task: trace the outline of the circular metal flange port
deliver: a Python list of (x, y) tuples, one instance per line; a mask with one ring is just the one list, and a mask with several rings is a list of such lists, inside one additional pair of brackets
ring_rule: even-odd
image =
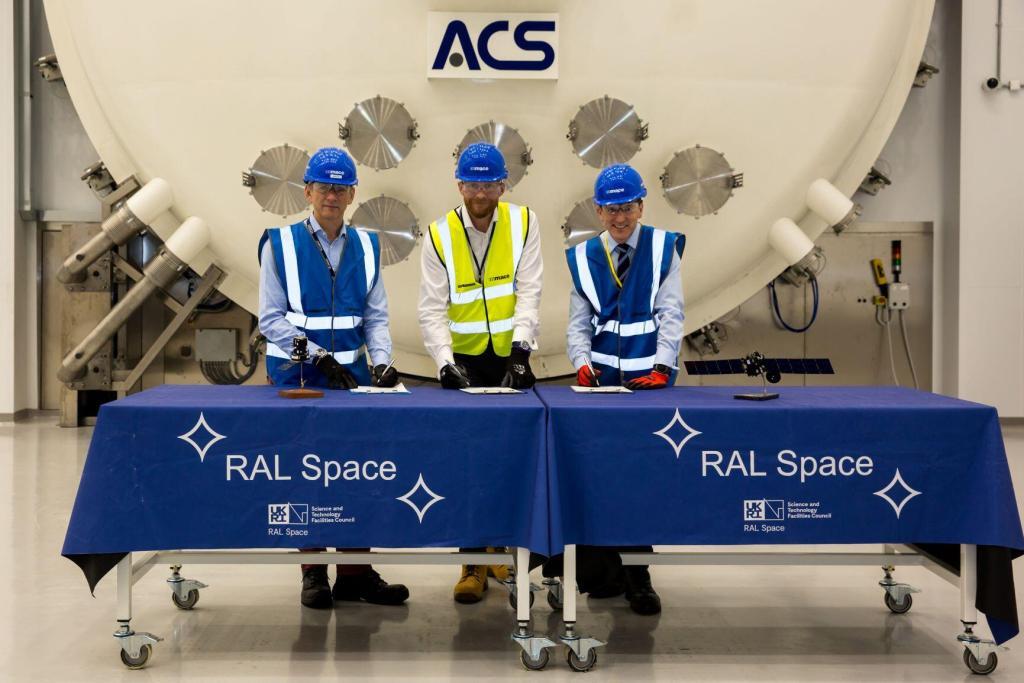
[(386, 266), (405, 260), (413, 250), (421, 234), (416, 217), (406, 204), (392, 197), (380, 195), (363, 202), (352, 215), (351, 224), (379, 234), (381, 248), (381, 265)]
[(404, 105), (394, 100), (379, 95), (356, 104), (341, 126), (344, 133), (343, 139), (348, 150), (359, 163), (378, 170), (385, 170), (397, 167), (400, 162), (407, 157), (419, 136), (416, 123)]
[(303, 211), (308, 204), (305, 198), (303, 176), (310, 157), (306, 151), (286, 144), (268, 149), (261, 153), (248, 171), (250, 193), (261, 207), (265, 211), (285, 217)]
[(717, 212), (732, 196), (734, 188), (739, 186), (741, 176), (737, 174), (722, 154), (713, 149), (698, 145), (676, 153), (666, 167), (661, 177), (664, 195), (669, 204), (679, 213), (697, 217)]
[(639, 151), (642, 142), (647, 136), (647, 127), (638, 116), (633, 105), (606, 95), (582, 105), (570, 123), (568, 138), (573, 146), (574, 153), (587, 164), (596, 168), (603, 168), (614, 163), (625, 163)]

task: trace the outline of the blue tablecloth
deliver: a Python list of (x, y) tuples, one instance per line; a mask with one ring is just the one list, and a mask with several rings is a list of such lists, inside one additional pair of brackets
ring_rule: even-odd
[(409, 395), (363, 395), (329, 391), (320, 399), (291, 400), (278, 397), (275, 387), (164, 386), (102, 406), (62, 551), (68, 557), (106, 555), (115, 559), (127, 551), (167, 549), (336, 547), (521, 546), (546, 554), (548, 540), (543, 406), (534, 394), (474, 396), (435, 388), (415, 388)]
[(735, 400), (738, 387), (683, 387), (629, 394), (576, 394), (568, 387), (541, 387), (537, 393), (548, 407), (548, 438), (551, 496), (551, 548), (557, 553), (566, 543), (599, 545), (691, 544), (698, 545), (759, 544), (964, 543), (1024, 550), (1024, 540), (996, 412), (990, 407), (914, 390), (885, 387), (785, 387), (776, 401), (752, 402)]

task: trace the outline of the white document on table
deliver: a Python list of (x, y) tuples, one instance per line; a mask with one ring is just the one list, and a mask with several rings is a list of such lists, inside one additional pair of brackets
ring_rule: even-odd
[(623, 386), (604, 386), (592, 387), (576, 386), (574, 385), (570, 387), (575, 393), (633, 393), (631, 390)]
[(517, 394), (522, 393), (521, 391), (510, 387), (469, 387), (460, 389), (460, 391), (470, 394)]
[(352, 393), (363, 394), (407, 394), (411, 393), (404, 385), (404, 383), (400, 383), (393, 387), (358, 386), (358, 387), (348, 390)]

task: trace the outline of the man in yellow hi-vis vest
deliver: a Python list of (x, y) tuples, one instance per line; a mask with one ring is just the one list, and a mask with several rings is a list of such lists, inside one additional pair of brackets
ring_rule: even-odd
[[(536, 215), (526, 207), (500, 201), (508, 174), (502, 153), (493, 144), (475, 143), (465, 148), (457, 163), (456, 176), (463, 203), (431, 224), (422, 249), (419, 321), (426, 348), (436, 362), (442, 387), (454, 389), (476, 386), (508, 386), (519, 389), (532, 387), (535, 381), (528, 359), (537, 335), (542, 274), (539, 227)], [(455, 600), (466, 603), (478, 602), (487, 586), (488, 567), (466, 565), (455, 588)], [(493, 568), (491, 573), (504, 574), (504, 568)]]

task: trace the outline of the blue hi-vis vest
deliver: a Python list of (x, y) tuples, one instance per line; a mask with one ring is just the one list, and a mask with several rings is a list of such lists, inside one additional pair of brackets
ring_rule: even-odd
[[(336, 360), (352, 373), (360, 386), (370, 386), (370, 375), (364, 351), (365, 339), (362, 318), (368, 294), (379, 276), (380, 249), (378, 235), (350, 226), (346, 228), (346, 242), (333, 284), (328, 268), (312, 235), (303, 220), (290, 226), (266, 230), (260, 242), (260, 254), (264, 242), (269, 238), (277, 271), (288, 300), (287, 320), (305, 334), (309, 340), (332, 353)], [(290, 363), (290, 350), (267, 342), (267, 369), (274, 386), (299, 385), (299, 365), (284, 366)], [(326, 377), (309, 362), (301, 370), (307, 386), (327, 387)]]
[[(614, 273), (613, 254), (608, 251), (600, 235), (566, 250), (566, 257), (576, 291), (589, 302), (596, 314), (592, 318), (591, 363), (601, 374), (601, 385), (617, 385), (634, 378), (649, 374), (654, 366), (657, 347), (657, 323), (653, 315), (655, 297), (671, 266), (674, 252), (681, 256), (685, 245), (685, 235), (641, 225), (638, 241), (621, 288)], [(676, 379), (673, 371), (670, 384)]]

